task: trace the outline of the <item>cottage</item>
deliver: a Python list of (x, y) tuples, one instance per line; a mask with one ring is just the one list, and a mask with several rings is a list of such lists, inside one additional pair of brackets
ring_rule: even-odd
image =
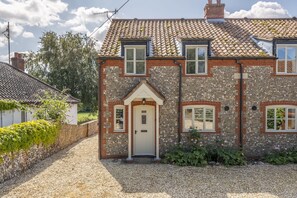
[[(60, 93), (60, 91), (53, 87), (43, 82), (24, 72), (24, 60), (21, 54), (15, 52), (15, 57), (12, 58), (12, 65), (5, 63), (0, 62), (0, 100), (14, 100), (22, 103), (29, 104), (33, 104), (38, 103), (39, 99), (38, 96), (40, 93), (40, 91), (46, 90), (55, 93)], [(34, 119), (33, 115), (34, 109), (29, 110), (31, 111), (26, 112), (14, 109), (16, 110), (4, 111), (0, 111), (0, 127), (4, 127), (12, 124), (24, 122), (29, 121)], [(68, 124), (77, 124), (77, 105), (79, 102), (79, 100), (69, 95), (67, 102), (70, 104), (70, 108), (67, 114), (66, 120)]]
[(297, 18), (267, 19), (230, 19), (224, 18), (224, 5), (218, 0), (215, 4), (210, 0), (204, 9), (205, 13), (205, 19), (113, 19), (99, 55), (99, 103), (100, 117), (99, 146), (100, 158), (126, 157), (129, 161), (135, 156), (153, 156), (157, 159), (175, 144), (188, 142), (188, 131), (195, 128), (202, 133), (202, 144), (214, 144), (220, 141), (224, 146), (240, 148), (249, 156), (260, 156), (274, 149), (285, 149), (297, 146), (297, 64), (296, 60), (297, 52)]

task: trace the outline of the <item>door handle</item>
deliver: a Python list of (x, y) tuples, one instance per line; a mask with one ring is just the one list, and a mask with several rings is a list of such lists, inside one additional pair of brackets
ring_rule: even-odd
[(137, 134), (137, 130), (135, 130), (135, 134)]

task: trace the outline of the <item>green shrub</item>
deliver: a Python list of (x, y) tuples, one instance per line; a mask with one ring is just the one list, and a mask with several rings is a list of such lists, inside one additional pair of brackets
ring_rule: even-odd
[(66, 122), (67, 112), (70, 107), (70, 106), (67, 102), (67, 97), (68, 97), (64, 92), (64, 90), (61, 94), (59, 93), (52, 92), (46, 91), (44, 91), (40, 93), (39, 97), (40, 101), (36, 106), (36, 110), (34, 114), (35, 119), (40, 119), (57, 122)]
[(42, 144), (48, 146), (55, 142), (58, 135), (59, 130), (59, 126), (53, 123), (43, 120), (39, 120), (37, 121), (33, 121), (16, 124), (12, 125), (8, 127), (0, 128), (0, 155), (18, 151), (21, 150), (27, 150), (34, 145), (38, 145)]
[(177, 146), (169, 152), (165, 154), (164, 163), (175, 164), (181, 166), (203, 166), (207, 165), (206, 156), (206, 150), (203, 148), (195, 148), (191, 150), (187, 150), (187, 149), (180, 146)]
[(14, 109), (25, 110), (25, 106), (14, 100), (0, 100), (0, 111), (5, 111), (12, 110)]
[(269, 154), (266, 156), (265, 157), (265, 161), (271, 164), (278, 165), (283, 165), (291, 163), (296, 164), (297, 164), (297, 149), (290, 149), (292, 150), (276, 152)]
[(210, 146), (206, 147), (201, 147), (197, 146), (190, 149), (181, 146), (177, 146), (169, 152), (165, 154), (164, 163), (177, 164), (175, 165), (184, 166), (202, 166), (206, 165), (210, 162), (217, 162), (222, 164), (226, 166), (244, 165), (246, 164), (246, 160), (244, 155), (241, 151), (234, 149), (231, 148), (217, 147)]
[(235, 165), (241, 166), (246, 164), (246, 160), (244, 154), (239, 150), (234, 149), (230, 148), (219, 148), (215, 151), (218, 153), (214, 154), (217, 156), (217, 162), (224, 164), (226, 166), (237, 166)]
[(80, 124), (95, 120), (99, 119), (98, 118), (98, 113), (94, 112), (81, 112), (79, 113), (78, 114), (78, 124)]

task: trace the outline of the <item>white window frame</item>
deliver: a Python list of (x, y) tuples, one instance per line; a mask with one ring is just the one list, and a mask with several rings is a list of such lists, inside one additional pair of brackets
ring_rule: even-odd
[[(207, 105), (190, 105), (188, 106), (184, 106), (183, 109), (183, 131), (185, 132), (189, 132), (189, 129), (186, 129), (185, 126), (185, 116), (186, 118), (185, 111), (187, 109), (192, 109), (192, 111), (193, 113), (195, 108), (203, 108), (203, 130), (202, 128), (201, 132), (206, 132), (215, 133), (216, 131), (216, 110), (215, 106)], [(214, 129), (210, 130), (205, 129), (206, 115), (206, 110), (204, 109), (212, 109), (213, 111), (213, 128)], [(194, 122), (194, 116), (195, 118), (194, 112), (192, 115), (192, 125)]]
[[(124, 53), (125, 61), (125, 74), (128, 75), (135, 75), (139, 76), (146, 75), (146, 58), (147, 50), (145, 45), (126, 45), (124, 46), (125, 50), (125, 55)], [(129, 49), (133, 49), (134, 52), (133, 59), (134, 72), (132, 73), (127, 73), (127, 50)], [(144, 73), (142, 74), (136, 74), (136, 62), (145, 62), (144, 63)], [(139, 60), (137, 61), (136, 58), (136, 49), (142, 49), (146, 50), (144, 52), (145, 56), (144, 60)], [(130, 59), (129, 61), (131, 61)]]
[[(285, 72), (279, 72), (279, 66), (278, 68), (279, 60), (284, 60), (282, 59), (278, 59), (277, 62), (276, 74), (283, 75), (297, 75), (297, 44), (277, 44), (276, 53), (278, 58), (278, 49), (281, 48), (285, 48), (285, 60), (284, 58), (285, 64)], [(287, 55), (287, 48), (289, 48), (290, 47), (295, 47), (296, 49), (296, 72), (294, 73), (287, 73), (287, 62), (288, 64)]]
[[(270, 106), (266, 106), (265, 122), (265, 126), (266, 132), (297, 132), (297, 129), (293, 129), (289, 130), (287, 129), (288, 127), (288, 109), (295, 109), (296, 114), (295, 121), (295, 128), (297, 128), (297, 106), (291, 105), (272, 105)], [(274, 127), (275, 129), (268, 129), (267, 123), (268, 119), (268, 109), (276, 109), (279, 108), (285, 108), (285, 115), (286, 115), (285, 119), (286, 127), (285, 125), (286, 130), (276, 130), (276, 114), (276, 110), (274, 110)]]
[[(186, 61), (185, 70), (185, 74), (188, 75), (206, 75), (208, 72), (208, 46), (206, 45), (186, 45), (185, 52)], [(195, 74), (188, 74), (187, 71), (187, 63), (189, 62), (193, 62), (193, 60), (188, 60), (187, 57), (187, 50), (189, 49), (195, 49)], [(197, 54), (197, 50), (200, 48), (204, 48), (206, 52), (205, 57), (205, 72), (203, 73), (198, 73), (198, 66), (199, 62)]]
[[(115, 105), (114, 108), (114, 132), (125, 132), (125, 123), (126, 125), (125, 121), (126, 117), (125, 119), (126, 115), (125, 117), (125, 106), (123, 105)], [(116, 129), (116, 119), (117, 121), (116, 114), (116, 110), (119, 109), (123, 110), (123, 129)]]

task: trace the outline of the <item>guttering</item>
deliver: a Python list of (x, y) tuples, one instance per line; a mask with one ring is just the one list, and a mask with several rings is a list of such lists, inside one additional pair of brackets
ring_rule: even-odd
[(240, 63), (239, 59), (236, 59), (236, 63), (239, 64), (240, 68), (240, 79), (239, 102), (239, 145), (241, 149), (243, 146), (243, 129), (242, 131), (243, 127), (243, 66), (241, 62)]
[[(102, 148), (102, 130), (102, 122), (101, 116), (102, 108), (102, 101), (101, 97), (102, 97), (101, 91), (102, 93), (101, 87), (102, 83), (101, 72), (101, 67), (105, 62), (105, 60), (103, 60), (98, 63), (98, 157), (100, 161), (102, 158), (102, 152), (101, 154)], [(96, 60), (99, 61), (99, 58)]]
[(182, 121), (181, 123), (182, 104), (181, 105), (182, 101), (182, 64), (178, 62), (175, 59), (174, 61), (174, 65), (175, 63), (178, 67), (179, 65), (179, 93), (178, 110), (178, 143), (182, 142), (181, 141), (182, 126), (181, 125)]

